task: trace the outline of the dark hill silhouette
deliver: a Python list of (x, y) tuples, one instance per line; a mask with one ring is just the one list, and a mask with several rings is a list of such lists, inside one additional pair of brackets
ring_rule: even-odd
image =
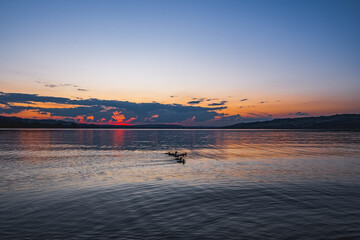
[[(180, 125), (172, 124), (155, 124), (133, 125), (112, 125), (84, 124), (78, 123), (60, 120), (51, 120), (27, 119), (15, 117), (8, 117), (0, 116), (0, 128), (112, 128), (129, 129), (133, 128), (154, 129), (167, 129), (165, 128), (173, 129), (196, 128), (194, 127), (188, 127)], [(198, 128), (203, 128), (201, 127), (195, 127)]]
[(240, 123), (224, 127), (226, 129), (317, 129), (352, 130), (360, 130), (360, 114), (338, 114), (338, 115), (315, 117), (289, 118), (277, 119), (266, 121), (247, 123)]
[(78, 123), (59, 120), (49, 120), (27, 119), (12, 117), (8, 117), (0, 116), (0, 128), (112, 128), (129, 129), (134, 128), (155, 129), (319, 129), (342, 130), (360, 130), (360, 114), (341, 114), (329, 116), (313, 117), (291, 118), (277, 119), (266, 121), (246, 123), (240, 123), (228, 126), (220, 127), (205, 127), (207, 126), (192, 127), (173, 124), (156, 124), (134, 125), (127, 126), (117, 125), (82, 124)]

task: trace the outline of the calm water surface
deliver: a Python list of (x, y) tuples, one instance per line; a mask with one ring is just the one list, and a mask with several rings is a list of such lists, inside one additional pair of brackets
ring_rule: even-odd
[[(7, 239), (307, 239), (360, 239), (360, 132), (292, 131), (246, 130), (0, 130), (0, 239)], [(180, 164), (163, 152), (176, 150), (189, 152), (185, 164)]]

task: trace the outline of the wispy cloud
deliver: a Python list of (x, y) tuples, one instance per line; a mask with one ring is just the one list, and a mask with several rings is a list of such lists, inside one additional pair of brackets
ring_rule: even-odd
[(199, 100), (195, 100), (197, 101), (191, 101), (187, 102), (187, 104), (191, 104), (192, 105), (201, 103), (201, 101)]
[(244, 98), (246, 99), (241, 99), (240, 102), (247, 101), (249, 99)]
[(46, 84), (43, 86), (47, 87), (52, 88), (58, 87), (58, 85), (50, 84)]
[(51, 88), (64, 87), (70, 87), (77, 88), (78, 91), (88, 91), (87, 89), (79, 88), (79, 86), (72, 84), (54, 84), (46, 82), (40, 81), (35, 81), (35, 82), (44, 86), (45, 87)]
[(226, 104), (228, 102), (226, 101), (222, 101), (220, 102), (208, 104), (208, 106), (222, 106)]
[(192, 101), (187, 102), (187, 104), (194, 105), (199, 104), (205, 101), (209, 101), (209, 99), (203, 98), (198, 98), (194, 97), (193, 96)]
[(301, 112), (298, 112), (294, 113), (289, 113), (289, 115), (302, 116), (310, 116), (310, 114), (308, 113)]

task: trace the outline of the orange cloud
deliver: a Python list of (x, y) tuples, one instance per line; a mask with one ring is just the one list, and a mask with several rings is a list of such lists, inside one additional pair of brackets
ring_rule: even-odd
[(116, 120), (115, 121), (111, 120), (107, 122), (107, 124), (120, 125), (131, 125), (127, 123), (130, 119), (124, 122), (125, 118), (125, 116), (120, 112), (122, 111), (115, 111), (114, 113), (113, 111), (112, 119)]
[(118, 122), (123, 122), (125, 120), (125, 116), (123, 114), (122, 115), (120, 111), (117, 111), (113, 112), (112, 118)]
[(27, 118), (42, 119), (51, 119), (50, 113), (40, 113), (39, 111), (35, 110), (24, 110), (17, 113), (10, 113), (12, 114), (3, 113), (1, 114), (2, 116), (11, 117)]
[(133, 117), (134, 118), (127, 119), (129, 120), (124, 121), (125, 123), (129, 123), (137, 119)]
[(10, 106), (15, 106), (28, 107), (45, 108), (72, 108), (79, 107), (83, 107), (85, 106), (79, 105), (68, 104), (64, 104), (49, 102), (37, 102), (21, 103), (17, 103), (13, 102), (15, 103), (9, 103)]
[(4, 104), (1, 104), (0, 102), (0, 108), (7, 109), (11, 108), (10, 107)]

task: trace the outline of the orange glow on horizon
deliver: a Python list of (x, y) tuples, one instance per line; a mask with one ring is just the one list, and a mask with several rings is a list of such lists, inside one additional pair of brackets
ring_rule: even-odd
[(71, 108), (82, 107), (86, 107), (88, 106), (70, 104), (64, 104), (49, 102), (34, 102), (24, 103), (20, 103), (12, 102), (14, 103), (9, 103), (9, 105), (14, 106), (28, 107), (41, 108)]
[[(213, 123), (218, 121), (219, 125), (223, 118), (234, 116), (232, 119), (238, 119), (236, 115), (256, 121), (256, 119), (273, 118), (288, 118), (314, 116), (353, 113), (360, 113), (360, 103), (355, 106), (353, 97), (345, 98), (334, 98), (324, 100), (324, 96), (310, 97), (295, 95), (283, 95), (276, 98), (267, 97), (261, 98), (252, 98), (248, 95), (246, 99), (241, 97), (215, 98), (187, 98), (175, 97), (166, 101), (162, 101), (161, 104), (180, 104), (184, 106), (197, 108), (201, 107), (220, 114), (207, 121)], [(102, 106), (99, 111), (105, 118), (98, 119), (98, 115), (90, 112), (83, 115), (74, 116), (77, 107), (92, 107), (86, 105), (64, 104), (49, 102), (36, 102), (32, 101), (27, 103), (15, 102), (10, 102), (8, 104), (0, 104), (0, 109), (4, 110), (1, 116), (34, 119), (46, 119), (72, 121), (83, 124), (120, 125), (127, 125), (153, 123), (157, 123), (160, 116), (156, 113), (150, 114), (148, 118), (142, 119), (138, 119), (135, 117), (130, 117), (122, 112), (115, 110), (120, 108), (108, 106)], [(51, 115), (47, 110), (48, 108), (69, 109), (72, 117)], [(194, 116), (186, 120), (178, 122), (175, 121), (167, 124), (176, 124), (191, 125), (195, 124), (202, 125), (206, 125), (206, 121), (195, 121)], [(35, 108), (25, 110), (15, 113), (6, 113), (10, 107), (24, 107)], [(192, 101), (200, 100), (199, 104), (187, 104)], [(220, 109), (214, 110), (217, 108), (224, 108)]]
[(51, 116), (49, 112), (48, 114), (47, 112), (43, 114), (35, 110), (24, 110), (17, 113), (5, 114), (7, 113), (2, 113), (1, 116), (10, 117), (26, 118), (33, 119), (58, 119)]

